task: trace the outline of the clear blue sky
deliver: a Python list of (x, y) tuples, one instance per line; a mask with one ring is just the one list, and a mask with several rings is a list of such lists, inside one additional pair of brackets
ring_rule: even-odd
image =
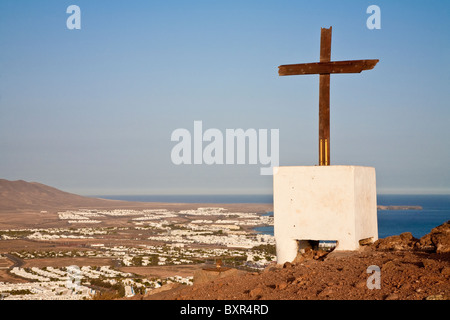
[[(375, 69), (360, 74), (331, 75), (331, 120), (332, 164), (348, 164), (372, 166), (376, 168), (378, 193), (450, 193), (450, 81), (450, 1), (194, 1), (55, 1), (1, 0), (0, 6), (0, 179), (36, 181), (81, 194), (271, 193), (272, 176), (259, 176), (260, 165), (173, 165), (169, 155), (175, 143), (169, 140), (172, 131), (178, 128), (193, 130), (193, 120), (202, 120), (204, 128), (280, 129), (280, 165), (315, 165), (317, 161), (318, 104), (318, 76), (278, 77), (277, 65), (319, 61), (320, 27), (333, 26), (332, 60), (381, 59)], [(66, 7), (76, 3), (81, 9), (81, 30), (68, 30)], [(366, 8), (373, 3), (381, 8), (381, 30), (368, 30)]]

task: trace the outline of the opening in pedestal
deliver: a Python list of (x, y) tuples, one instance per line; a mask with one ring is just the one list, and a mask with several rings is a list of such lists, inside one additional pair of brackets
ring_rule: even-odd
[(303, 254), (307, 249), (316, 250), (314, 251), (320, 250), (324, 251), (329, 252), (333, 251), (336, 247), (338, 243), (338, 241), (334, 240), (297, 240), (299, 253)]

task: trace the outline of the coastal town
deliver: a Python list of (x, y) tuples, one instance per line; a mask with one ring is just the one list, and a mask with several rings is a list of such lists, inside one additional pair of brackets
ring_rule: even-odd
[(59, 227), (7, 229), (0, 230), (0, 273), (0, 299), (11, 300), (66, 300), (95, 299), (109, 293), (116, 297), (132, 297), (136, 294), (145, 295), (168, 284), (192, 285), (195, 281), (194, 272), (213, 266), (218, 260), (225, 266), (253, 272), (261, 270), (275, 259), (274, 237), (270, 234), (259, 233), (255, 227), (273, 226), (273, 216), (267, 213), (235, 212), (219, 207), (201, 207), (196, 209), (183, 210), (151, 209), (138, 210), (124, 209), (79, 209), (54, 212), (40, 211), (41, 216), (52, 215), (58, 222)]

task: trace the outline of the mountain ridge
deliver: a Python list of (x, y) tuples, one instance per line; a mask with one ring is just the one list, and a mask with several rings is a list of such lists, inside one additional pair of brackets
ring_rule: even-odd
[[(17, 212), (27, 210), (31, 211), (58, 210), (66, 210), (83, 208), (90, 209), (164, 209), (171, 210), (194, 209), (205, 206), (212, 206), (210, 203), (180, 203), (148, 202), (127, 201), (96, 198), (88, 197), (66, 192), (44, 184), (36, 182), (29, 182), (22, 180), (18, 180), (12, 181), (4, 179), (0, 179), (0, 212)], [(273, 211), (273, 205), (264, 203), (246, 203), (224, 204), (216, 203), (212, 205), (226, 208), (230, 210), (235, 210), (247, 212), (264, 212)]]
[(21, 210), (26, 209), (35, 210), (50, 209), (62, 207), (96, 206), (98, 205), (102, 206), (122, 203), (123, 201), (110, 200), (86, 197), (63, 191), (53, 187), (37, 182), (29, 182), (22, 180), (18, 180), (12, 181), (4, 179), (0, 179), (0, 210)]

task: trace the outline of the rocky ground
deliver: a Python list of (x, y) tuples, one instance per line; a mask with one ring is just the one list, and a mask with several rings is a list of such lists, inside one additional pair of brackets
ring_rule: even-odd
[[(448, 222), (430, 231), (432, 232), (418, 240), (408, 233), (381, 239), (371, 245), (365, 246), (358, 252), (327, 252), (310, 250), (297, 257), (296, 261), (279, 266), (271, 265), (261, 273), (236, 274), (204, 283), (198, 283), (189, 287), (181, 286), (140, 298), (147, 299), (191, 300), (206, 300), (225, 299), (254, 300), (265, 299), (274, 300), (309, 299), (320, 300), (325, 299), (348, 300), (448, 300), (450, 296), (450, 223)], [(367, 283), (377, 286), (371, 266), (378, 266), (380, 271), (380, 288), (369, 289)]]

